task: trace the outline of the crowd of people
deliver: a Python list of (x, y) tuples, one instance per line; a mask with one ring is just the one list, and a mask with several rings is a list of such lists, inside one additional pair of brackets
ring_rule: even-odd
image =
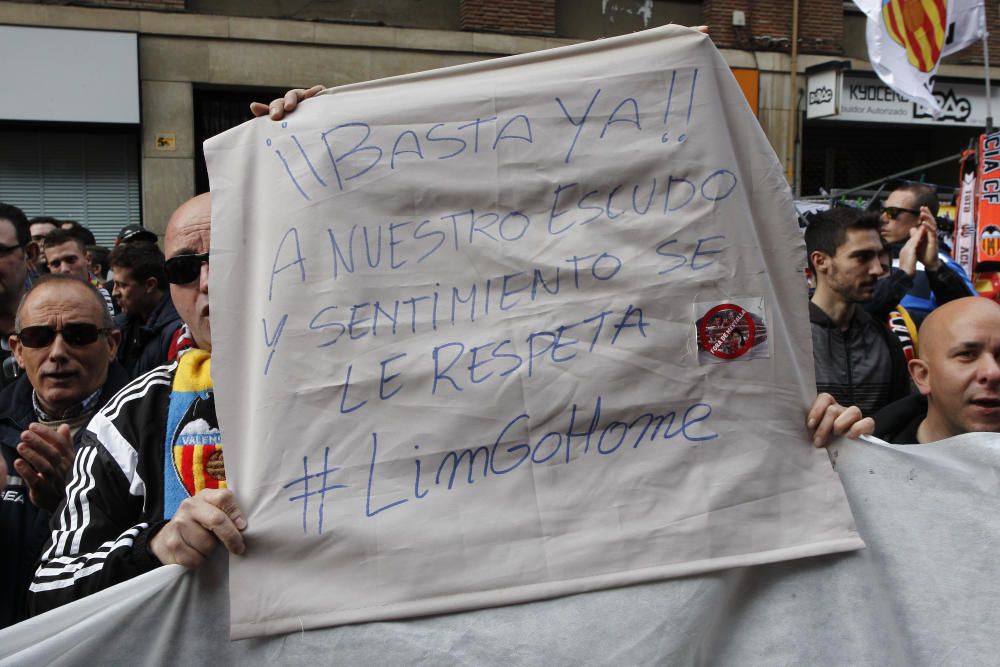
[[(0, 551), (0, 628), (169, 563), (196, 567), (220, 544), (233, 553), (243, 553), (246, 521), (225, 482), (222, 434), (218, 428), (210, 370), (212, 346), (208, 289), (211, 197), (204, 193), (180, 205), (168, 222), (161, 252), (156, 235), (135, 224), (122, 229), (103, 266), (90, 233), (81, 225), (49, 218), (28, 219), (18, 207), (0, 203), (0, 322), (4, 368), (0, 401), (0, 531), (7, 548)], [(1000, 431), (1000, 304), (976, 296), (966, 276), (939, 250), (935, 217), (938, 202), (932, 188), (910, 184), (893, 191), (879, 213), (837, 207), (814, 215), (805, 232), (809, 268), (816, 285), (810, 307), (818, 395), (806, 418), (818, 446), (826, 444), (831, 435), (873, 433), (894, 443), (926, 443), (972, 431)], [(909, 359), (886, 319), (906, 308), (921, 324), (916, 351)], [(318, 86), (251, 109), (277, 120), (323, 88)]]
[[(931, 185), (910, 183), (893, 190), (879, 213), (839, 206), (813, 215), (805, 231), (809, 267), (816, 285), (809, 307), (818, 395), (808, 417), (809, 426), (816, 429), (815, 444), (824, 445), (831, 433), (857, 435), (866, 432), (893, 444), (929, 443), (970, 432), (1000, 432), (1000, 303), (979, 296), (960, 267), (939, 246), (936, 222), (937, 196)], [(916, 336), (904, 332), (903, 342), (889, 324), (893, 311), (908, 311), (908, 318), (920, 325)], [(908, 355), (902, 347), (905, 342), (911, 349)]]
[(29, 218), (13, 204), (0, 203), (0, 323), (3, 333), (0, 349), (3, 372), (0, 383), (0, 533), (7, 548), (0, 552), (0, 628), (16, 622), (26, 616), (28, 588), (50, 533), (50, 519), (65, 499), (71, 474), (87, 435), (86, 426), (115, 394), (151, 369), (172, 362), (193, 343), (169, 295), (166, 263), (156, 235), (136, 224), (123, 227), (111, 252), (101, 253), (90, 230), (76, 222), (46, 217)]

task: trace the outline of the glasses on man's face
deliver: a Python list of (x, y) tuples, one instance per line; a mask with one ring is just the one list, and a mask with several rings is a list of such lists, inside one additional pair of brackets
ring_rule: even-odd
[(8, 245), (0, 243), (0, 256), (5, 256), (9, 254), (22, 247), (21, 245)]
[(203, 253), (199, 254), (186, 254), (178, 255), (166, 260), (164, 267), (166, 276), (169, 283), (183, 285), (190, 283), (200, 277), (201, 269), (201, 265), (209, 262), (209, 253)]
[(896, 219), (900, 213), (910, 213), (916, 216), (920, 216), (920, 211), (901, 207), (890, 206), (888, 207), (883, 207), (882, 212), (892, 219)]
[(30, 348), (42, 348), (47, 347), (53, 343), (57, 334), (62, 336), (65, 343), (74, 347), (85, 346), (96, 342), (101, 334), (107, 334), (111, 329), (102, 328), (90, 323), (67, 323), (60, 329), (47, 325), (37, 325), (25, 327), (14, 334), (23, 345)]

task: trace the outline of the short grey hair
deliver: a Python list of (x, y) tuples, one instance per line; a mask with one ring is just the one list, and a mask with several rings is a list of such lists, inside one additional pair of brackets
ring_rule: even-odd
[(75, 283), (85, 287), (92, 296), (102, 312), (102, 328), (111, 329), (115, 328), (113, 317), (108, 308), (104, 298), (90, 282), (79, 276), (68, 274), (45, 274), (37, 279), (29, 289), (25, 291), (19, 303), (15, 319), (15, 333), (21, 333), (21, 313), (30, 294), (40, 287), (46, 284), (64, 282), (68, 284)]

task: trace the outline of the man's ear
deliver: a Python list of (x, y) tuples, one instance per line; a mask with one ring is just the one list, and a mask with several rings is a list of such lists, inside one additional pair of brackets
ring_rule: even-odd
[(148, 294), (153, 292), (158, 289), (159, 284), (156, 278), (150, 275), (144, 282), (144, 292)]
[(39, 243), (32, 241), (25, 246), (25, 253), (29, 262), (36, 263), (41, 255), (41, 249)]
[(928, 365), (923, 359), (913, 359), (908, 362), (908, 369), (911, 377), (919, 392), (925, 396), (930, 394), (931, 390), (931, 385), (930, 370)]
[(107, 336), (109, 347), (109, 363), (115, 359), (116, 353), (121, 341), (122, 333), (116, 328), (114, 328), (108, 332)]
[(819, 250), (814, 250), (809, 255), (809, 259), (815, 269), (815, 274), (825, 273), (830, 259), (830, 256)]
[(24, 367), (21, 356), (22, 348), (18, 337), (14, 335), (10, 335), (8, 339), (8, 343), (14, 357), (18, 365), (22, 368)]

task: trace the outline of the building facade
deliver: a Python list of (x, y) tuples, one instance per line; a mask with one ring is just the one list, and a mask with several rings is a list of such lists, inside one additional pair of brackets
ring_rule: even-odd
[[(854, 185), (958, 152), (983, 129), (979, 111), (966, 112), (962, 100), (983, 88), (982, 47), (972, 47), (945, 62), (939, 72), (939, 90), (947, 83), (953, 110), (940, 122), (917, 117), (910, 103), (894, 99), (871, 73), (864, 41), (864, 17), (852, 4), (836, 0), (389, 0), (101, 0), (65, 2), (0, 0), (0, 200), (18, 204), (31, 215), (45, 214), (84, 221), (106, 244), (124, 223), (139, 222), (161, 235), (172, 210), (188, 197), (209, 187), (200, 146), (205, 139), (249, 118), (249, 101), (267, 101), (291, 87), (332, 86), (532, 51), (674, 23), (711, 26), (711, 36), (735, 74), (797, 193), (806, 195)], [(822, 83), (837, 95), (836, 113), (808, 114), (809, 91), (817, 101), (827, 94), (816, 87)], [(990, 26), (1000, 38), (1000, 7), (987, 2)], [(928, 180), (945, 179), (955, 164), (928, 171)], [(1000, 53), (1000, 43), (990, 43), (990, 54)]]

